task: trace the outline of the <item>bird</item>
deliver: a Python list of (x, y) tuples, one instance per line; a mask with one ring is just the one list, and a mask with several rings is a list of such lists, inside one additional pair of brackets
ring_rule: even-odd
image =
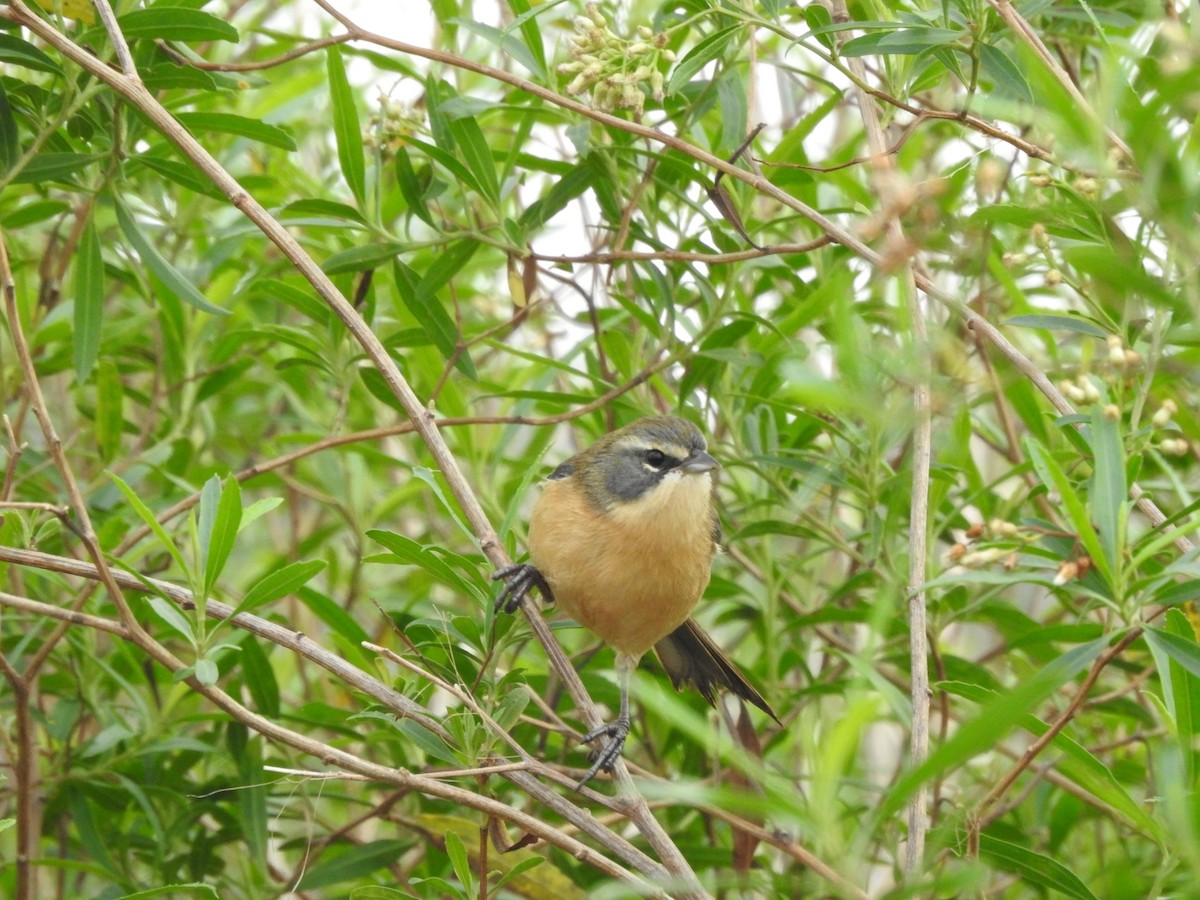
[(529, 562), (501, 568), (492, 577), (506, 583), (496, 602), (496, 612), (514, 613), (535, 587), (545, 602), (555, 603), (572, 618), (614, 648), (620, 691), (619, 716), (583, 735), (585, 744), (604, 738), (577, 790), (601, 771), (609, 771), (621, 754), (630, 731), (629, 692), (631, 673), (651, 647), (677, 690), (690, 684), (714, 707), (719, 689), (727, 690), (780, 721), (771, 707), (691, 616), (710, 580), (711, 563), (719, 547), (721, 531), (715, 505), (714, 471), (720, 468), (698, 426), (678, 416), (648, 416), (607, 434), (551, 471), (532, 509), (527, 535)]

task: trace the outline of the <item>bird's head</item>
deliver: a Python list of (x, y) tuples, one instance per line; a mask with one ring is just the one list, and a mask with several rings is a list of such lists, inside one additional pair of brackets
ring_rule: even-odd
[(595, 505), (606, 510), (631, 505), (640, 506), (654, 500), (662, 502), (682, 488), (685, 493), (707, 498), (712, 488), (710, 473), (720, 465), (708, 452), (705, 438), (697, 427), (685, 419), (669, 416), (644, 417), (605, 436), (570, 461), (568, 471), (561, 474), (575, 476)]

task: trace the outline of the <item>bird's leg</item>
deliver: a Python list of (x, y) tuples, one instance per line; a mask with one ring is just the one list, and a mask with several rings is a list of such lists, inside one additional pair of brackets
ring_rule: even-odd
[(554, 599), (551, 589), (540, 571), (531, 564), (517, 564), (495, 571), (492, 576), (492, 580), (504, 580), (506, 584), (495, 604), (495, 612), (514, 613), (521, 604), (532, 588), (536, 587), (546, 603), (553, 603)]
[(638, 662), (637, 658), (618, 652), (616, 661), (618, 671), (620, 690), (620, 712), (617, 718), (610, 723), (600, 725), (584, 735), (583, 740), (586, 744), (600, 737), (607, 737), (608, 741), (598, 750), (588, 771), (575, 786), (576, 790), (580, 789), (600, 771), (609, 771), (620, 757), (631, 727), (629, 707), (629, 692), (631, 675)]

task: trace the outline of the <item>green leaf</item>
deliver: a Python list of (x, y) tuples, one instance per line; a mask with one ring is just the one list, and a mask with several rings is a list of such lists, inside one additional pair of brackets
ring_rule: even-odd
[(1124, 451), (1118, 429), (1118, 423), (1108, 419), (1101, 404), (1095, 404), (1092, 408), (1090, 433), (1094, 460), (1094, 466), (1088, 496), (1091, 519), (1095, 524), (1111, 569), (1115, 573), (1120, 572), (1124, 550), (1125, 501), (1127, 496)]
[(119, 450), (124, 424), (123, 404), (124, 396), (123, 386), (116, 365), (109, 360), (105, 360), (99, 367), (96, 384), (96, 413), (95, 418), (96, 438), (102, 460), (107, 462), (113, 459)]
[(191, 622), (179, 609), (174, 603), (162, 597), (156, 595), (152, 595), (147, 598), (147, 602), (151, 609), (170, 627), (184, 637), (194, 646), (196, 641)]
[(327, 49), (327, 71), (332, 103), (334, 130), (339, 161), (344, 178), (361, 206), (365, 201), (366, 190), (365, 181), (365, 164), (361, 126), (357, 111), (354, 94), (349, 84), (339, 46), (332, 46)]
[(255, 281), (250, 290), (250, 296), (254, 298), (264, 297), (283, 304), (295, 310), (318, 324), (326, 324), (330, 321), (332, 314), (329, 308), (312, 294), (312, 289), (305, 290), (286, 282), (273, 278), (264, 278)]
[(1091, 321), (1075, 315), (1030, 314), (1013, 317), (1006, 320), (1005, 324), (1009, 325), (1055, 331), (1067, 331), (1079, 333), (1102, 339), (1108, 337), (1108, 332), (1104, 329)]
[(394, 163), (398, 185), (409, 210), (430, 226), (434, 225), (433, 219), (424, 198), (424, 190), (410, 159), (406, 148), (401, 148), (397, 151)]
[(841, 56), (852, 57), (874, 55), (914, 55), (934, 47), (945, 46), (967, 38), (967, 34), (963, 32), (930, 27), (914, 27), (900, 29), (884, 33), (867, 34), (848, 41), (840, 50)]
[(240, 486), (236, 478), (229, 476), (222, 487), (219, 477), (214, 475), (202, 489), (199, 507), (199, 531), (201, 567), (204, 575), (204, 591), (206, 596), (210, 593), (226, 563), (235, 543), (242, 511)]
[(89, 220), (80, 234), (79, 244), (74, 259), (75, 270), (74, 327), (72, 336), (73, 360), (77, 379), (82, 383), (88, 379), (97, 356), (100, 344), (105, 288), (105, 276), (100, 243), (93, 221)]
[(13, 184), (26, 183), (40, 184), (50, 181), (59, 181), (74, 185), (76, 177), (101, 156), (70, 152), (42, 152), (36, 156), (11, 179)]
[(1106, 553), (1092, 524), (1087, 508), (1073, 485), (1052, 455), (1047, 452), (1038, 441), (1028, 436), (1024, 440), (1027, 455), (1039, 477), (1048, 489), (1057, 493), (1072, 525), (1075, 529), (1082, 544), (1111, 589), (1115, 591), (1115, 578)]
[(194, 43), (213, 41), (239, 42), (240, 38), (237, 29), (223, 19), (203, 11), (178, 7), (159, 7), (135, 10), (118, 17), (118, 26), (127, 39), (145, 38)]
[(406, 141), (410, 146), (421, 151), (448, 171), (458, 182), (479, 194), (483, 194), (484, 190), (475, 175), (454, 156), (441, 148), (434, 145), (428, 144), (410, 136)]
[(197, 660), (193, 668), (194, 674), (198, 682), (203, 686), (210, 687), (216, 684), (219, 679), (219, 669), (214, 661), (207, 657), (203, 657)]
[(190, 580), (189, 569), (183, 557), (173, 541), (167, 534), (152, 512), (128, 484), (112, 472), (106, 471), (106, 475), (115, 483), (133, 509), (154, 534), (163, 548), (167, 550), (181, 570)]
[(148, 153), (140, 154), (126, 163), (126, 170), (134, 174), (138, 167), (146, 168), (191, 191), (227, 203), (225, 195), (197, 168), (189, 162)]
[(1004, 841), (985, 833), (980, 835), (980, 854), (995, 861), (1003, 868), (1020, 875), (1026, 881), (1081, 900), (1096, 900), (1095, 896), (1076, 875), (1056, 860), (1013, 843)]
[(0, 33), (0, 62), (57, 75), (63, 74), (60, 66), (50, 57), (35, 46), (13, 35)]
[(386, 241), (355, 246), (334, 254), (327, 258), (322, 265), (322, 268), (329, 276), (369, 270), (394, 259), (407, 248), (399, 242)]
[(1000, 90), (1016, 100), (1026, 103), (1033, 103), (1033, 95), (1028, 83), (1020, 69), (1009, 56), (993, 45), (984, 43), (975, 45), (979, 52), (983, 72), (992, 79)]
[(311, 579), (326, 567), (326, 562), (319, 560), (312, 560), (293, 563), (268, 574), (253, 585), (236, 609), (234, 613), (250, 611), (292, 593)]
[(257, 640), (252, 636), (247, 636), (241, 643), (240, 663), (246, 687), (249, 691), (256, 711), (271, 718), (278, 717), (280, 710), (280, 693), (278, 684), (268, 658)]
[(426, 755), (431, 758), (450, 765), (456, 766), (462, 764), (460, 760), (443, 740), (419, 723), (411, 719), (398, 719), (392, 717), (397, 730), (406, 737)]
[(472, 174), (483, 198), (495, 209), (499, 201), (499, 187), (494, 160), (491, 149), (478, 123), (474, 118), (461, 117), (449, 120), (449, 128), (452, 135), (467, 167)]
[(395, 561), (419, 567), (437, 580), (449, 586), (462, 596), (474, 593), (471, 586), (457, 570), (438, 555), (437, 548), (422, 545), (413, 540), (393, 532), (376, 529), (367, 531), (368, 536), (382, 545), (396, 557)]
[(1094, 661), (1114, 637), (1109, 635), (1072, 649), (1017, 686), (983, 705), (976, 715), (964, 723), (917, 768), (904, 774), (888, 794), (877, 813), (884, 819), (902, 807), (919, 785), (993, 748), (1033, 709)]
[(123, 203), (114, 199), (114, 206), (119, 224), (128, 242), (144, 263), (162, 283), (178, 297), (201, 311), (220, 316), (228, 315), (228, 311), (209, 303), (202, 293), (154, 248), (140, 232), (132, 216)]
[(459, 882), (468, 896), (474, 892), (474, 874), (471, 868), (467, 852), (460, 837), (452, 831), (448, 831), (444, 835), (445, 848)]
[(506, 26), (510, 30), (515, 27), (520, 30), (531, 61), (530, 70), (541, 81), (548, 80), (548, 75), (543, 40), (537, 20), (538, 15), (545, 13), (552, 8), (554, 4), (540, 3), (533, 5), (527, 0), (509, 0), (509, 6), (518, 16)]
[(527, 688), (520, 684), (514, 684), (505, 693), (493, 713), (493, 718), (502, 729), (507, 731), (516, 725), (531, 699)]
[(521, 216), (520, 223), (523, 228), (530, 230), (539, 228), (589, 188), (599, 174), (590, 157), (573, 168), (564, 176), (554, 181), (549, 191), (543, 196), (529, 206)]
[(688, 52), (675, 66), (667, 82), (665, 93), (669, 96), (676, 94), (685, 86), (691, 82), (692, 78), (711, 62), (723, 55), (736, 32), (744, 27), (740, 24), (722, 29), (707, 36)]
[(1148, 643), (1154, 648), (1167, 656), (1196, 678), (1200, 678), (1200, 649), (1195, 640), (1191, 640), (1163, 630), (1145, 627), (1145, 636)]
[(311, 611), (350, 645), (357, 647), (371, 638), (358, 622), (329, 597), (309, 587), (301, 587), (295, 592)]
[(36, 200), (6, 212), (0, 215), (0, 226), (11, 229), (16, 229), (41, 222), (60, 214), (70, 209), (70, 205), (60, 200)]
[(286, 220), (302, 217), (316, 216), (349, 221), (358, 225), (365, 225), (366, 223), (360, 212), (349, 205), (319, 198), (309, 198), (295, 201), (284, 206), (280, 211), (280, 218)]
[[(495, 27), (467, 17), (455, 17), (450, 21), (461, 26), (492, 44), (527, 69), (540, 81), (545, 81), (547, 77), (544, 57), (540, 58), (542, 51), (540, 36), (534, 23), (533, 27), (536, 37), (536, 41), (523, 42), (507, 30), (502, 30)], [(531, 50), (536, 47), (537, 55)], [(515, 8), (517, 4), (510, 4)]]
[(294, 139), (289, 131), (281, 127), (265, 123), (259, 120), (228, 113), (196, 112), (181, 112), (176, 114), (176, 119), (192, 133), (201, 133), (210, 132), (232, 134), (291, 151), (298, 149)]
[(198, 898), (212, 898), (212, 900), (219, 900), (219, 893), (210, 885), (192, 882), (194, 883), (177, 883), (158, 886), (122, 895), (114, 900), (150, 900), (157, 897), (177, 898), (191, 896)]
[[(430, 288), (438, 278), (419, 277), (411, 268), (397, 260), (392, 267), (399, 296), (418, 324), (446, 359), (453, 358), (457, 348), (459, 337), (456, 324), (436, 296), (430, 296)], [(465, 351), (459, 358), (458, 368), (474, 380), (475, 376), (473, 364)], [(459, 258), (458, 254), (447, 253), (449, 259), (438, 267), (441, 274)], [(460, 246), (466, 242), (459, 242), (459, 252), (465, 254), (467, 249)]]
[(410, 846), (405, 842), (393, 840), (381, 840), (352, 846), (337, 855), (323, 854), (320, 862), (307, 868), (298, 883), (292, 886), (292, 890), (298, 893), (311, 892), (343, 882), (365, 878), (375, 872), (393, 865)]
[(17, 124), (6, 92), (2, 83), (0, 83), (0, 173), (5, 173), (12, 169), (19, 159), (21, 154)]

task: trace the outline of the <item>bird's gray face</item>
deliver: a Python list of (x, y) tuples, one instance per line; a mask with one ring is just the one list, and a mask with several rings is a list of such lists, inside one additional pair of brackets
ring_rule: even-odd
[(643, 497), (668, 478), (705, 473), (719, 467), (719, 463), (706, 452), (706, 443), (701, 431), (685, 420), (672, 417), (659, 417), (639, 421), (614, 435), (615, 439), (595, 463), (602, 469), (607, 495), (619, 502), (629, 503)]

